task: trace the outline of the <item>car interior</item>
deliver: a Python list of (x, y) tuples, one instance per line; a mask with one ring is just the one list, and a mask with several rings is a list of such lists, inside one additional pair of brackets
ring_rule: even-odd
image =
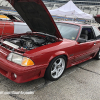
[(87, 40), (94, 40), (95, 38), (94, 33), (92, 29), (93, 28), (82, 28), (82, 29), (81, 33), (80, 38)]

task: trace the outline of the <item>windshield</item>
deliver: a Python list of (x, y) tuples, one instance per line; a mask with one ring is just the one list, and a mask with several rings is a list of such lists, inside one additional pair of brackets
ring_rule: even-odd
[(76, 25), (69, 24), (65, 23), (56, 23), (57, 26), (63, 38), (70, 39), (71, 40), (75, 40), (78, 34), (80, 27)]

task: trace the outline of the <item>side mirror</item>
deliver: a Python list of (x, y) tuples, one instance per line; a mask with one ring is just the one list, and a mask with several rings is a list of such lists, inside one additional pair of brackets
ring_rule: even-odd
[(86, 39), (80, 38), (76, 41), (79, 43), (83, 43), (87, 41)]

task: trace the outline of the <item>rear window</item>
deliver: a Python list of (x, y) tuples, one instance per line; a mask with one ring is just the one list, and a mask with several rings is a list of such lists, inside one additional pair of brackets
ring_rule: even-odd
[(57, 26), (59, 30), (61, 35), (62, 35), (62, 37), (67, 39), (74, 40), (76, 39), (80, 28), (79, 26), (65, 23), (56, 23)]

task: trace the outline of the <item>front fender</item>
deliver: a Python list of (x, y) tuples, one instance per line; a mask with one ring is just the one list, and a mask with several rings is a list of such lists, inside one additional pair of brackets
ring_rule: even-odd
[(50, 63), (51, 60), (58, 56), (62, 55), (66, 55), (68, 58), (68, 54), (64, 51), (57, 51), (59, 52), (55, 52), (54, 55), (53, 53), (49, 59), (48, 63)]

